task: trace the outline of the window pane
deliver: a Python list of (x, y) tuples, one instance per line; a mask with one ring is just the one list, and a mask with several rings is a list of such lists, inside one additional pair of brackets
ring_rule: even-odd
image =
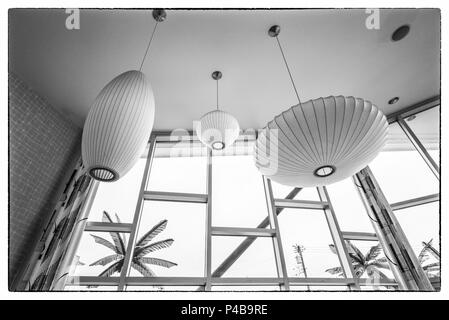
[[(353, 257), (352, 262), (357, 278), (367, 278), (372, 280), (374, 285), (376, 280), (385, 278), (390, 279), (395, 279), (389, 267), (388, 260), (379, 244), (379, 242), (375, 241), (352, 240), (347, 242), (351, 244), (348, 248), (349, 255)], [(378, 250), (373, 250), (377, 247), (378, 246)]]
[(326, 187), (340, 227), (341, 231), (347, 231), (368, 232), (373, 233), (374, 231), (369, 217), (357, 190), (352, 178), (349, 178)]
[(212, 208), (213, 212), (212, 217), (212, 222), (213, 226), (245, 227), (256, 227), (268, 216), (262, 176), (255, 166), (252, 156), (214, 156), (212, 164), (213, 169), (212, 178)]
[(136, 164), (127, 174), (120, 179), (114, 182), (100, 182), (97, 192), (90, 211), (88, 220), (93, 221), (102, 221), (103, 211), (108, 212), (112, 219), (117, 223), (115, 215), (116, 213), (122, 222), (128, 223), (132, 222), (137, 202), (146, 161), (146, 158), (141, 158)]
[[(320, 201), (319, 195), (318, 194), (316, 188), (302, 188), (300, 192), (292, 199), (301, 200), (307, 200)], [(288, 194), (294, 189), (294, 187), (282, 185), (272, 181), (272, 186), (273, 194), (274, 198), (279, 199), (285, 199)]]
[[(175, 146), (173, 148), (173, 152), (164, 156), (154, 157), (147, 187), (147, 190), (154, 191), (176, 192), (187, 193), (198, 193), (202, 194), (206, 193), (207, 156), (179, 156), (176, 152)], [(157, 143), (156, 149), (165, 147), (162, 143)], [(158, 149), (154, 152), (157, 153)]]
[[(222, 277), (277, 277), (277, 273), (272, 238), (257, 238), (242, 254), (231, 266), (224, 274)], [(212, 238), (212, 273), (223, 262), (246, 237), (216, 236)]]
[(439, 123), (440, 110), (440, 106), (438, 106), (433, 108), (414, 115), (416, 117), (412, 120), (406, 122), (412, 130), (437, 164), (439, 163), (439, 137), (440, 139), (439, 131), (440, 121)]
[(128, 234), (108, 232), (84, 232), (81, 240), (79, 244), (77, 252), (74, 258), (70, 272), (71, 276), (99, 276), (105, 272), (110, 272), (109, 276), (119, 278), (122, 266), (128, 238)]
[(391, 203), (402, 201), (431, 194), (438, 193), (439, 191), (438, 181), (419, 154), (413, 146), (397, 123), (389, 125), (389, 140), (383, 151), (369, 165), (372, 170), (374, 175), (387, 199)]
[[(148, 247), (146, 255), (142, 249), (140, 254), (135, 250), (135, 256), (140, 258), (141, 263), (155, 275), (164, 277), (169, 276), (193, 276), (191, 277), (203, 276), (204, 272), (205, 234), (205, 204), (153, 201), (145, 201), (143, 208), (137, 240), (136, 247)], [(148, 271), (142, 271), (142, 266), (136, 266), (131, 269), (130, 276), (142, 276), (142, 273), (149, 275)], [(148, 232), (158, 225), (155, 232)], [(142, 240), (144, 235), (147, 235), (146, 239), (151, 241)]]
[[(325, 271), (329, 268), (340, 267), (338, 256), (331, 251), (330, 246), (333, 242), (323, 211), (315, 210), (289, 209), (284, 209), (278, 217), (283, 249), (287, 267), (287, 272), (289, 277), (305, 277), (305, 273), (310, 277), (339, 277)], [(296, 250), (298, 245), (302, 250)]]
[(439, 229), (439, 202), (435, 202), (427, 204), (396, 211), (395, 210), (395, 215), (411, 246), (418, 257), (423, 251), (423, 256), (421, 259), (421, 264), (429, 277), (435, 277), (440, 276), (440, 270), (439, 266), (431, 266), (440, 262), (439, 256), (440, 254)]

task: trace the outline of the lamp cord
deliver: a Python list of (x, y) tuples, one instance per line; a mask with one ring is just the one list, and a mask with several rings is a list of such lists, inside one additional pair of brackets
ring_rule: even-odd
[(288, 64), (285, 56), (280, 42), (278, 36), (275, 36), (276, 39), (280, 50), (286, 67), (289, 75), (290, 77), (291, 82), (295, 92), (299, 103), (301, 103), (301, 101), (296, 87), (294, 81)]
[(216, 81), (216, 98), (217, 110), (219, 110), (219, 97), (218, 88), (219, 90), (218, 83), (218, 78)]
[(155, 25), (149, 41), (144, 55), (141, 63), (139, 69), (140, 72), (142, 68), (146, 58), (152, 41), (157, 27), (159, 21), (156, 20), (156, 24)]

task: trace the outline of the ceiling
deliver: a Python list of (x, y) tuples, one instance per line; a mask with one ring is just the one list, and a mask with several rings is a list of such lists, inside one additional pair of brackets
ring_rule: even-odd
[[(410, 9), (380, 10), (380, 30), (370, 30), (365, 27), (366, 12), (360, 9), (347, 10), (321, 9), (317, 10), (167, 10), (168, 17), (158, 28), (142, 71), (150, 78), (156, 101), (155, 130), (167, 130), (177, 128), (192, 129), (193, 122), (215, 107), (215, 83), (210, 76), (212, 71), (221, 70), (224, 76), (220, 82), (220, 104), (222, 109), (231, 113), (237, 118), (242, 128), (261, 128), (276, 115), (297, 103), (297, 101), (275, 40), (266, 34), (272, 24), (279, 24), (282, 30), (279, 37), (302, 101), (329, 95), (352, 95), (370, 100), (388, 114), (439, 94), (440, 84), (440, 12), (436, 9)], [(80, 10), (80, 30), (68, 30), (64, 27), (67, 16), (64, 9), (14, 9), (9, 11), (9, 68), (55, 107), (81, 127), (92, 103), (102, 87), (118, 74), (131, 69), (138, 69), (155, 22), (149, 10)], [(397, 43), (390, 40), (393, 30), (404, 24), (411, 25), (410, 34)], [(397, 104), (389, 105), (388, 100), (396, 96), (401, 97)]]

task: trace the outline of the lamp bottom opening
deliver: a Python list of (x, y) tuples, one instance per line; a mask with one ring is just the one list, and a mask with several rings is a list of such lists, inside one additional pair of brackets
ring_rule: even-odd
[(323, 178), (323, 177), (327, 177), (333, 174), (336, 170), (335, 166), (329, 165), (323, 165), (325, 166), (321, 166), (314, 170), (314, 173), (313, 173), (315, 176)]
[(113, 171), (107, 168), (101, 167), (97, 167), (89, 170), (89, 175), (93, 178), (100, 181), (109, 182), (114, 181), (118, 179), (117, 174)]
[(212, 143), (212, 149), (217, 150), (223, 150), (225, 147), (225, 143), (221, 141), (216, 141)]

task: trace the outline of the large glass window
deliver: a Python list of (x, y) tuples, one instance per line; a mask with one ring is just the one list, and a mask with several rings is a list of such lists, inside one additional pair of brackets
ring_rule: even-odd
[[(368, 214), (352, 177), (321, 189), (284, 186), (271, 181), (272, 195), (264, 185), (264, 179), (254, 165), (253, 157), (248, 148), (235, 147), (227, 152), (215, 152), (211, 155), (198, 141), (180, 143), (172, 142), (157, 142), (142, 203), (138, 220), (133, 221), (145, 167), (146, 159), (142, 158), (125, 177), (114, 183), (100, 183), (89, 217), (69, 274), (82, 282), (72, 282), (66, 290), (116, 290), (120, 288), (120, 275), (129, 240), (134, 234), (136, 240), (134, 255), (130, 261), (130, 272), (123, 280), (127, 291), (200, 291), (208, 288), (213, 291), (271, 291), (284, 290), (284, 279), (278, 277), (285, 266), (291, 291), (346, 291), (352, 280), (344, 277), (342, 262), (347, 258), (335, 249), (335, 240), (344, 243), (349, 254), (349, 261), (343, 264), (354, 268), (355, 277), (360, 278), (360, 290), (398, 290), (386, 256), (380, 246)], [(438, 182), (398, 124), (391, 124), (389, 140), (384, 150), (370, 165), (374, 175), (390, 204), (439, 193)], [(434, 202), (397, 209), (395, 214), (415, 253), (430, 278), (439, 280), (439, 202)], [(438, 108), (419, 114), (408, 123), (434, 159), (439, 158), (433, 125), (438, 118)], [(108, 281), (91, 284), (86, 280), (98, 279), (109, 276)], [(272, 223), (277, 219), (279, 229), (267, 222), (270, 211)], [(326, 188), (330, 199), (321, 200), (318, 191), (323, 198)], [(282, 254), (277, 253), (279, 231)], [(324, 201), (330, 201), (333, 208), (326, 208)], [(277, 201), (288, 197), (294, 201)], [(209, 191), (207, 187), (208, 179), (212, 183)], [(208, 171), (208, 159), (213, 164)]]

